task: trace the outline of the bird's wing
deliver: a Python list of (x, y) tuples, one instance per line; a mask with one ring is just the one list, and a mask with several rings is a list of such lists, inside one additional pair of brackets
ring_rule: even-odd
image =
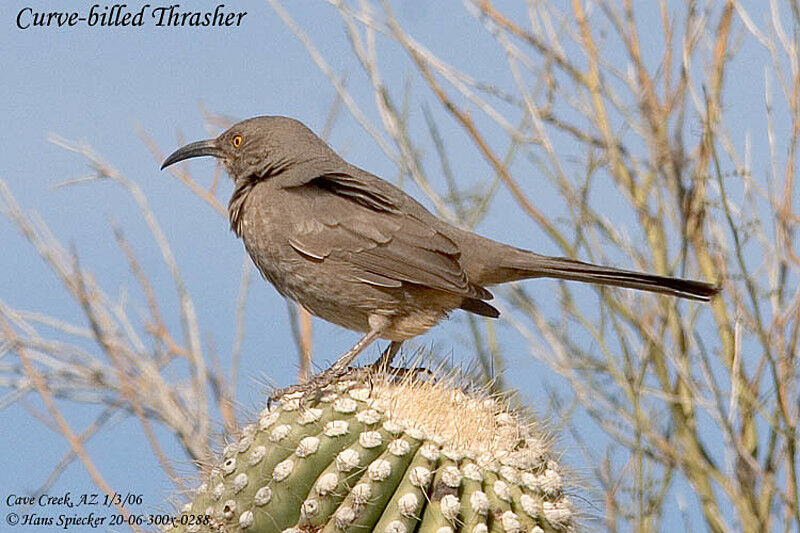
[(300, 172), (292, 172), (291, 168), (281, 178), (281, 187), (298, 189), (307, 186), (317, 187), (349, 199), (361, 205), (377, 211), (399, 212), (401, 207), (405, 202), (407, 195), (393, 185), (373, 175), (362, 170), (343, 163), (331, 168), (326, 168), (320, 163), (321, 168), (305, 168)]
[(402, 192), (394, 186), (370, 174), (358, 175), (343, 172), (341, 173), (325, 173), (312, 182), (317, 186), (327, 188), (333, 193), (347, 198), (373, 210), (381, 212), (391, 212), (398, 213), (403, 202)]
[(492, 295), (485, 289), (470, 283), (460, 263), (460, 252), (456, 243), (442, 232), (412, 215), (401, 211), (400, 204), (387, 205), (374, 190), (357, 181), (340, 180), (333, 186), (321, 180), (316, 180), (306, 188), (297, 190), (310, 201), (311, 207), (302, 221), (294, 225), (288, 241), (295, 250), (313, 260), (323, 261), (330, 257), (350, 264), (355, 267), (350, 274), (361, 281), (382, 287), (399, 287), (405, 282), (481, 300), (491, 299)]

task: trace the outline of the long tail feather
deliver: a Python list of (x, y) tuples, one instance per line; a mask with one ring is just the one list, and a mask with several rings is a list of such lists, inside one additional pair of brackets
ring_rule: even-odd
[(562, 279), (628, 288), (666, 294), (678, 297), (704, 301), (708, 301), (721, 290), (718, 285), (700, 281), (662, 276), (596, 265), (566, 258), (541, 256), (524, 250), (519, 250), (520, 254), (505, 266), (515, 271), (514, 279), (521, 279), (535, 277), (544, 277)]

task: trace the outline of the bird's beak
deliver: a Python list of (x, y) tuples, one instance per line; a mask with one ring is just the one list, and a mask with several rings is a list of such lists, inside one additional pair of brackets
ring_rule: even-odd
[(222, 157), (223, 153), (218, 147), (215, 139), (211, 139), (194, 142), (186, 145), (180, 148), (167, 157), (161, 166), (161, 170), (177, 162), (192, 158), (207, 156), (212, 156), (218, 158)]

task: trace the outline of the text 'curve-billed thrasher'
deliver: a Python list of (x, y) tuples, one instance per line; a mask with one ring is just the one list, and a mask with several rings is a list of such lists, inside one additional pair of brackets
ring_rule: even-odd
[(491, 240), (442, 221), (399, 188), (345, 161), (300, 121), (280, 116), (263, 116), (238, 122), (215, 139), (191, 143), (170, 154), (160, 168), (194, 157), (212, 156), (220, 160), (235, 183), (228, 210), (231, 227), (264, 277), (284, 296), (293, 299), (315, 316), (366, 335), (322, 375), (329, 379), (345, 371), (355, 357), (379, 337), (392, 341), (379, 363), (388, 365), (403, 341), (421, 334), (458, 308), (483, 316), (498, 317), (500, 312), (487, 302), (493, 298), (487, 286), (528, 278), (546, 277), (631, 288), (705, 301), (719, 291), (718, 286), (698, 281), (673, 278), (600, 266), (565, 258), (543, 256)]

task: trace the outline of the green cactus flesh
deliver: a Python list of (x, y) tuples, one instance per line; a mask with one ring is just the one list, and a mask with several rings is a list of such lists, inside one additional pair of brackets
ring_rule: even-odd
[(262, 412), (259, 421), (244, 428), (239, 438), (224, 449), (220, 463), (207, 471), (191, 502), (185, 505), (171, 532), (320, 533), (414, 533), (564, 532), (574, 530), (574, 512), (564, 490), (558, 465), (550, 458), (545, 439), (501, 401), (479, 392), (465, 392), (446, 380), (409, 380), (399, 383), (373, 376), (370, 383), (349, 379), (308, 394), (288, 395)]

